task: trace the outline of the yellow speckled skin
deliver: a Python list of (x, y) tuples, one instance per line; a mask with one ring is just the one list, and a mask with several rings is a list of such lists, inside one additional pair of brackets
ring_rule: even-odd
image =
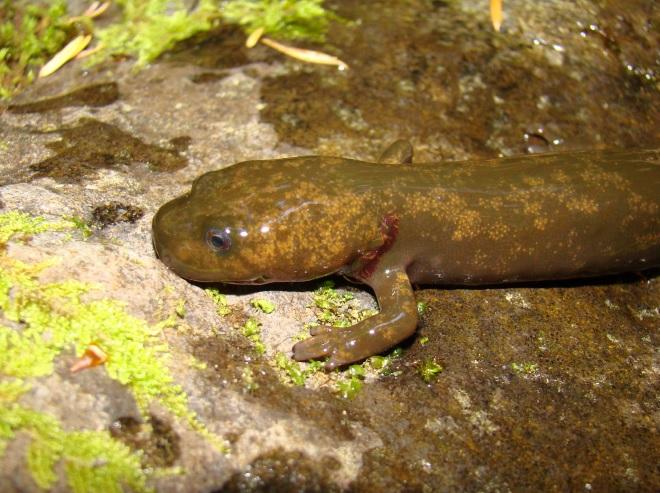
[[(405, 150), (386, 152), (382, 164), (320, 156), (245, 162), (198, 177), (189, 193), (162, 206), (153, 219), (153, 242), (160, 259), (180, 276), (195, 281), (249, 283), (309, 280), (337, 272), (370, 285), (378, 298), (381, 313), (347, 329), (317, 328), (311, 338), (294, 346), (294, 357), (300, 360), (329, 356), (328, 367), (346, 364), (386, 350), (413, 333), (418, 320), (411, 283), (471, 285), (572, 278), (638, 270), (660, 266), (660, 151), (592, 151), (449, 163), (391, 164), (393, 156), (406, 154)], [(209, 243), (209, 231), (221, 231), (227, 241), (221, 252)]]

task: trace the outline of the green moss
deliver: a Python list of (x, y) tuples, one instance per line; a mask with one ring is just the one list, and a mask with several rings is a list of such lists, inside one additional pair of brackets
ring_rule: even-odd
[(186, 314), (185, 301), (185, 299), (180, 299), (177, 303), (176, 307), (175, 308), (175, 315), (181, 319), (185, 318)]
[(227, 302), (227, 299), (225, 295), (220, 293), (217, 288), (209, 288), (205, 290), (206, 294), (210, 297), (216, 305), (216, 309), (217, 313), (221, 316), (225, 316), (232, 312)]
[(515, 363), (511, 363), (511, 367), (514, 372), (518, 374), (531, 374), (536, 373), (538, 369), (538, 365), (531, 362), (527, 362), (519, 363), (513, 362)]
[(91, 290), (92, 286), (75, 281), (42, 284), (35, 277), (44, 266), (31, 266), (0, 256), (0, 304), (6, 319), (24, 325), (21, 331), (0, 326), (0, 373), (16, 377), (37, 377), (52, 373), (54, 357), (72, 346), (78, 356), (82, 355), (89, 344), (94, 343), (109, 355), (105, 366), (108, 375), (129, 388), (140, 410), (145, 413), (152, 402), (158, 402), (177, 416), (186, 420), (195, 429), (207, 435), (205, 428), (188, 407), (186, 394), (176, 382), (167, 367), (169, 357), (167, 345), (160, 342), (161, 326), (150, 327), (146, 322), (127, 313), (124, 305), (118, 301), (105, 299), (82, 303), (81, 296)]
[(363, 387), (363, 381), (366, 375), (366, 371), (362, 365), (351, 365), (348, 369), (348, 377), (337, 382), (336, 387), (341, 396), (346, 399), (351, 399), (355, 397)]
[[(129, 314), (122, 302), (106, 299), (84, 302), (82, 297), (96, 287), (75, 280), (47, 283), (39, 282), (38, 275), (53, 264), (53, 260), (39, 264), (26, 264), (0, 253), (0, 310), (8, 324), (0, 326), (0, 452), (18, 429), (26, 431), (32, 436), (28, 465), (37, 483), (45, 489), (55, 480), (54, 466), (63, 461), (72, 491), (117, 491), (122, 481), (136, 491), (144, 491), (144, 474), (140, 468), (140, 458), (105, 433), (85, 431), (64, 432), (54, 418), (20, 406), (16, 401), (29, 387), (22, 379), (42, 377), (53, 372), (54, 361), (60, 354), (73, 348), (80, 356), (92, 342), (108, 354), (108, 359), (103, 367), (109, 376), (127, 387), (141, 412), (145, 414), (151, 404), (157, 402), (176, 416), (184, 420), (219, 450), (227, 451), (226, 443), (208, 431), (188, 405), (187, 395), (173, 377), (168, 367), (169, 353), (160, 336), (169, 319), (153, 326)], [(40, 232), (74, 227), (70, 221), (50, 221), (20, 213), (0, 213), (0, 240), (5, 242), (18, 235), (32, 235)]]
[(75, 229), (79, 231), (84, 239), (88, 238), (92, 235), (92, 231), (91, 227), (85, 220), (81, 218), (76, 216), (70, 217), (65, 219), (70, 222)]
[(253, 370), (247, 365), (242, 371), (241, 375), (241, 379), (243, 383), (244, 387), (247, 392), (252, 392), (258, 389), (259, 386), (255, 379)]
[(322, 41), (330, 20), (335, 17), (321, 6), (324, 0), (231, 0), (222, 2), (218, 0), (200, 0), (195, 8), (191, 10), (182, 0), (116, 0), (123, 13), (121, 21), (105, 28), (96, 30), (95, 35), (105, 48), (91, 61), (98, 61), (113, 55), (127, 55), (136, 57), (138, 68), (154, 60), (164, 52), (172, 48), (175, 44), (200, 32), (207, 31), (224, 21), (241, 25), (249, 32), (262, 26), (268, 34), (290, 39), (307, 39)]
[(428, 304), (425, 302), (420, 302), (422, 301), (418, 302), (417, 303), (417, 310), (419, 315), (423, 315), (423, 314), (426, 310), (428, 308)]
[(275, 357), (275, 365), (280, 371), (280, 375), (285, 383), (299, 386), (303, 386), (308, 378), (315, 373), (319, 372), (323, 368), (323, 363), (319, 361), (312, 361), (303, 365), (300, 363), (293, 360), (283, 353), (282, 352), (278, 352)]
[(66, 0), (44, 0), (25, 6), (11, 0), (0, 0), (0, 98), (8, 98), (36, 77), (36, 70), (48, 60), (76, 35), (85, 32), (92, 32), (100, 50), (86, 61), (91, 64), (105, 60), (113, 56), (134, 56), (138, 68), (150, 63), (179, 42), (201, 32), (208, 31), (223, 22), (240, 24), (248, 33), (262, 27), (266, 33), (280, 38), (322, 41), (331, 19), (339, 18), (323, 7), (323, 0), (199, 0), (192, 9), (185, 0), (115, 0), (122, 13), (120, 20), (102, 28), (96, 28), (89, 18), (78, 18), (77, 22), (68, 22)]
[(363, 364), (373, 369), (381, 375), (393, 375), (392, 366), (393, 361), (401, 357), (403, 353), (403, 348), (397, 347), (382, 356), (381, 355), (373, 356), (367, 359)]
[(37, 217), (18, 211), (9, 211), (0, 214), (0, 245), (4, 244), (11, 238), (18, 235), (27, 237), (48, 231), (59, 231), (76, 228), (76, 223), (70, 219), (66, 219), (55, 221), (49, 221), (42, 217)]
[(114, 492), (121, 493), (123, 484), (137, 492), (151, 491), (146, 485), (147, 476), (142, 470), (140, 453), (134, 453), (125, 445), (113, 439), (106, 431), (80, 431), (66, 432), (54, 417), (28, 409), (17, 404), (6, 406), (0, 405), (0, 446), (12, 439), (16, 431), (27, 432), (31, 438), (27, 459), (28, 468), (38, 486), (45, 489), (52, 487), (58, 478), (55, 472), (56, 465), (62, 462), (70, 489), (76, 493), (92, 491)]
[(291, 383), (298, 386), (304, 386), (306, 379), (304, 371), (299, 363), (290, 359), (288, 356), (281, 352), (278, 352), (275, 357), (275, 363), (278, 369), (282, 370), (282, 374), (284, 377), (285, 383)]
[(256, 298), (251, 300), (251, 305), (255, 308), (267, 314), (272, 313), (275, 309), (275, 304), (268, 300), (264, 299), (258, 299)]
[(6, 99), (35, 78), (37, 69), (62, 48), (74, 33), (72, 27), (65, 22), (66, 0), (55, 0), (26, 3), (22, 3), (11, 0), (0, 0), (0, 99)]
[(288, 39), (307, 39), (315, 41), (323, 41), (330, 19), (337, 18), (323, 7), (323, 0), (231, 0), (224, 3), (222, 14), (227, 21), (241, 25), (248, 34), (259, 28), (263, 28), (265, 33)]
[(336, 327), (349, 327), (364, 319), (377, 313), (377, 311), (370, 309), (363, 309), (356, 303), (352, 303), (354, 296), (350, 293), (342, 293), (334, 289), (334, 284), (331, 280), (327, 280), (314, 292), (313, 299), (316, 317), (319, 324), (335, 326)]
[(13, 380), (0, 381), (0, 405), (6, 405), (14, 402), (26, 392), (30, 389), (30, 386), (21, 379), (11, 379)]
[(123, 16), (122, 20), (105, 28), (96, 30), (95, 35), (105, 48), (91, 61), (98, 61), (109, 56), (120, 55), (134, 56), (137, 60), (137, 68), (152, 61), (180, 41), (186, 39), (199, 32), (211, 29), (220, 20), (220, 13), (217, 6), (217, 0), (200, 0), (195, 10), (189, 10), (182, 0), (117, 0), (117, 4), (122, 8)]
[(261, 323), (257, 320), (253, 318), (249, 318), (246, 322), (242, 328), (241, 326), (241, 333), (250, 340), (255, 350), (259, 354), (265, 354), (266, 348), (261, 337)]
[(426, 383), (430, 383), (437, 378), (438, 375), (443, 371), (443, 367), (437, 363), (434, 359), (423, 361), (419, 368), (419, 373), (422, 378)]

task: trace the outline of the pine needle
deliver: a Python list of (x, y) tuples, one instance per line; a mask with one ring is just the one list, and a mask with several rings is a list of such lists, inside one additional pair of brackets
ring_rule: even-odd
[(90, 42), (92, 38), (92, 35), (79, 35), (71, 41), (42, 67), (39, 73), (39, 78), (47, 77), (55, 72), (82, 51)]
[(286, 55), (308, 63), (331, 65), (337, 66), (339, 70), (344, 70), (348, 68), (347, 64), (338, 58), (322, 52), (288, 46), (268, 38), (260, 38), (260, 42)]
[(499, 32), (503, 19), (502, 0), (490, 0), (490, 12), (492, 24), (495, 30)]
[(264, 28), (260, 27), (251, 33), (247, 39), (245, 45), (247, 48), (251, 48), (255, 46), (258, 42), (262, 36), (264, 32)]

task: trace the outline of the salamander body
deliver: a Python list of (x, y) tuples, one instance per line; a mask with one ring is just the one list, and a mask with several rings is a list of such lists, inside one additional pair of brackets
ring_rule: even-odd
[(412, 284), (477, 285), (576, 278), (639, 270), (660, 266), (660, 151), (589, 151), (460, 162), (410, 164), (409, 147), (399, 142), (385, 152), (378, 163), (319, 156), (244, 162), (197, 177), (190, 192), (163, 205), (153, 219), (153, 242), (159, 258), (177, 274), (192, 281), (254, 284), (304, 281), (336, 273), (371, 286), (378, 300), (380, 313), (348, 328), (317, 327), (310, 338), (295, 345), (294, 358), (301, 360), (328, 356), (327, 368), (356, 361), (390, 348), (415, 332), (418, 318)]

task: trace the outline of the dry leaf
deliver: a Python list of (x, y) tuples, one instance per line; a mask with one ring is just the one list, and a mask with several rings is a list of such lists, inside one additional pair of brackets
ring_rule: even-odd
[(92, 35), (79, 35), (71, 41), (42, 67), (39, 73), (39, 77), (46, 77), (55, 72), (79, 53), (89, 44), (92, 38)]
[(70, 372), (74, 373), (100, 365), (107, 361), (107, 355), (100, 347), (95, 344), (90, 344), (86, 349), (82, 357), (77, 360), (70, 368)]

